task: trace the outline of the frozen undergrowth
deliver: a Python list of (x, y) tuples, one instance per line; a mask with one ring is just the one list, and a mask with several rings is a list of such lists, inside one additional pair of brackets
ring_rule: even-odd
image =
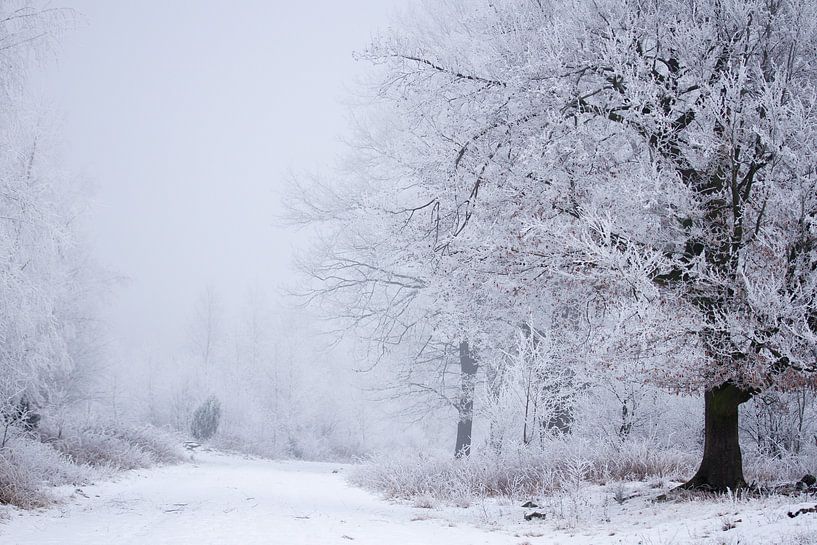
[(564, 489), (567, 483), (576, 482), (600, 484), (612, 481), (642, 481), (652, 478), (668, 481), (681, 479), (692, 471), (697, 460), (696, 455), (680, 450), (658, 448), (646, 441), (635, 441), (619, 446), (600, 444), (587, 440), (556, 440), (539, 449), (519, 449), (499, 454), (480, 454), (459, 460), (420, 456), (407, 457), (381, 456), (358, 468), (351, 478), (355, 484), (384, 493), (387, 497), (411, 499), (423, 496), (458, 502), (484, 497), (506, 497), (516, 499), (545, 495), (557, 490)]
[[(594, 524), (604, 526), (622, 518), (631, 504), (660, 513), (666, 512), (654, 500), (693, 475), (701, 453), (658, 446), (648, 440), (634, 440), (615, 445), (599, 443), (584, 439), (567, 438), (554, 440), (539, 448), (522, 449), (487, 455), (478, 453), (468, 458), (458, 460), (421, 456), (381, 456), (355, 468), (349, 478), (352, 483), (382, 494), (387, 498), (405, 501), (412, 506), (431, 510), (450, 507), (472, 507), (485, 512), (484, 523), (492, 524), (490, 512), (498, 506), (518, 506), (531, 499), (535, 505), (528, 510), (537, 512), (559, 530), (576, 531)], [(817, 462), (812, 454), (766, 457), (754, 451), (747, 451), (744, 456), (747, 479), (761, 485), (771, 485), (793, 481), (817, 469)], [(725, 513), (722, 523), (726, 531), (740, 522), (740, 510), (788, 502), (793, 499), (775, 495), (762, 497), (740, 493), (736, 495), (704, 498), (700, 496), (676, 498), (672, 502), (687, 504), (690, 511), (718, 505)], [(795, 536), (790, 543), (799, 543), (803, 536)], [(705, 535), (701, 544), (710, 545)], [(809, 496), (798, 501), (813, 501)]]
[(81, 486), (124, 470), (142, 468), (181, 461), (183, 457), (177, 438), (160, 430), (143, 426), (128, 426), (108, 424), (65, 429), (60, 433), (45, 429), (35, 433), (18, 433), (0, 449), (0, 503), (25, 508), (45, 507), (54, 501), (52, 487), (67, 485)]
[(106, 424), (69, 429), (60, 435), (45, 433), (41, 437), (75, 464), (110, 469), (117, 471), (149, 467), (158, 464), (179, 462), (183, 457), (178, 438), (166, 432), (147, 426), (126, 426)]

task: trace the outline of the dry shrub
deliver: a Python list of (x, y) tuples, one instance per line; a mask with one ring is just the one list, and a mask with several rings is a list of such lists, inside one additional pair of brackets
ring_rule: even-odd
[(579, 463), (582, 468), (581, 479), (587, 482), (601, 484), (611, 481), (646, 480), (653, 477), (669, 480), (682, 479), (694, 471), (697, 456), (683, 451), (667, 448), (659, 448), (647, 441), (633, 440), (616, 445), (600, 444), (584, 439), (566, 438), (553, 440), (539, 448), (521, 448), (510, 452), (496, 453), (475, 453), (466, 459), (417, 457), (401, 458), (382, 456), (356, 469), (351, 478), (355, 484), (384, 493), (387, 497), (404, 498), (430, 497), (461, 502), (463, 498), (497, 496), (518, 499), (547, 494), (563, 487), (566, 475), (571, 474)]
[(771, 456), (757, 449), (744, 448), (743, 466), (746, 480), (751, 483), (753, 482), (763, 486), (795, 482), (807, 474), (817, 474), (817, 454), (812, 449), (796, 454), (783, 451), (778, 455)]
[(73, 464), (64, 456), (46, 444), (42, 443), (35, 438), (27, 436), (19, 436), (0, 450), (0, 504), (9, 504), (24, 508), (44, 507), (54, 501), (46, 486), (81, 485), (91, 481), (96, 475), (90, 468)]
[(23, 508), (33, 508), (47, 506), (52, 500), (49, 494), (43, 490), (35, 475), (26, 467), (18, 464), (6, 457), (5, 448), (0, 454), (0, 503), (13, 505)]
[(155, 464), (179, 462), (184, 458), (177, 439), (171, 435), (155, 428), (144, 426), (140, 427), (122, 426), (108, 424), (88, 426), (64, 431), (61, 437), (50, 437), (49, 440), (53, 446), (76, 464), (115, 470), (126, 470), (150, 467)]
[(129, 443), (146, 453), (150, 457), (152, 464), (169, 464), (178, 463), (186, 458), (180, 445), (181, 441), (179, 437), (166, 431), (150, 426), (108, 426), (103, 428), (110, 434)]
[(157, 464), (180, 462), (184, 457), (177, 438), (163, 431), (148, 427), (98, 425), (71, 429), (58, 434), (45, 428), (40, 430), (38, 434), (16, 434), (0, 451), (0, 504), (8, 504), (23, 508), (33, 508), (45, 506), (53, 502), (54, 498), (49, 490), (50, 486), (72, 485), (77, 486), (86, 484), (101, 476), (105, 476), (111, 471), (148, 467)]
[(89, 483), (98, 477), (98, 473), (88, 466), (72, 463), (68, 458), (48, 444), (41, 441), (35, 436), (26, 437), (9, 444), (7, 451), (10, 459), (14, 460), (17, 465), (25, 466), (32, 474), (36, 475), (38, 481), (51, 486), (74, 485), (78, 486)]

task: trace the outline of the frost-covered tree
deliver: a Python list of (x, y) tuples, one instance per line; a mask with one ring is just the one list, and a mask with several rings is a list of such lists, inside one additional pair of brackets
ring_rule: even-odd
[[(579, 0), (448, 1), (423, 4), (398, 29), (382, 35), (362, 56), (375, 64), (376, 111), (359, 140), (355, 182), (334, 193), (340, 206), (312, 208), (312, 212), (336, 220), (354, 237), (363, 232), (370, 238), (337, 247), (366, 250), (375, 261), (363, 264), (382, 277), (381, 285), (418, 278), (422, 281), (397, 293), (422, 298), (424, 313), (437, 331), (467, 332), (466, 337), (500, 341), (528, 317), (555, 328), (566, 347), (559, 356), (608, 370), (622, 365), (673, 391), (704, 392), (706, 433), (702, 465), (687, 485), (724, 489), (744, 485), (738, 435), (738, 406), (770, 386), (784, 389), (811, 382), (817, 356), (817, 184), (814, 168), (816, 19), (814, 3), (798, 0), (583, 1)], [(339, 262), (325, 277), (336, 292), (348, 287), (346, 270), (359, 270), (360, 262)], [(356, 300), (368, 303), (376, 291), (363, 288)], [(350, 315), (359, 320), (378, 315), (370, 309)], [(371, 267), (386, 260), (390, 267)]]
[(794, 1), (588, 2), (532, 2), (520, 0), (470, 5), (448, 2), (412, 28), (376, 43), (370, 57), (386, 65), (385, 96), (404, 99), (398, 108), (412, 129), (400, 161), (411, 166), (413, 182), (425, 191), (422, 200), (444, 226), (436, 249), (456, 280), (447, 293), (458, 301), (479, 300), (485, 286), (492, 287), (493, 313), (514, 308), (521, 299), (534, 306), (543, 294), (559, 305), (588, 304), (586, 326), (594, 332), (583, 356), (608, 367), (623, 359), (641, 362), (645, 376), (672, 389), (705, 390), (706, 436), (703, 463), (689, 485), (720, 489), (743, 485), (737, 421), (738, 405), (769, 386), (796, 386), (811, 379), (815, 368), (817, 191), (814, 167), (815, 8), (811, 3)]
[(65, 405), (68, 399), (87, 394), (90, 380), (80, 380), (80, 374), (95, 364), (93, 308), (97, 292), (93, 287), (95, 268), (83, 250), (80, 223), (82, 200), (78, 184), (58, 167), (48, 121), (31, 103), (25, 91), (27, 71), (38, 56), (51, 53), (53, 42), (70, 19), (71, 11), (51, 8), (47, 3), (30, 0), (3, 2), (0, 8), (0, 179), (0, 300), (0, 412), (7, 413), (22, 402), (34, 407)]
[(190, 340), (192, 350), (199, 359), (206, 373), (214, 363), (214, 359), (218, 356), (223, 333), (222, 328), (223, 310), (218, 296), (213, 287), (209, 286), (201, 293), (198, 299), (193, 320), (190, 327)]
[(190, 431), (193, 437), (199, 441), (206, 441), (212, 438), (218, 430), (221, 417), (221, 405), (217, 397), (210, 396), (193, 412)]
[(469, 308), (459, 309), (445, 306), (437, 289), (439, 268), (429, 225), (405, 221), (415, 214), (424, 214), (423, 207), (404, 208), (415, 199), (414, 191), (401, 185), (408, 181), (401, 170), (391, 170), (378, 147), (399, 134), (382, 125), (376, 136), (361, 126), (349, 167), (329, 184), (320, 180), (295, 181), (288, 208), (292, 222), (320, 227), (313, 246), (298, 266), (309, 280), (300, 295), (309, 302), (319, 304), (323, 314), (332, 318), (340, 334), (350, 330), (363, 340), (367, 350), (364, 368), (370, 370), (385, 358), (393, 364), (393, 378), (385, 388), (389, 395), (408, 398), (406, 412), (425, 413), (441, 408), (455, 409), (457, 416), (457, 434), (454, 451), (457, 457), (470, 452), (474, 411), (474, 395), (479, 367), (479, 347)]

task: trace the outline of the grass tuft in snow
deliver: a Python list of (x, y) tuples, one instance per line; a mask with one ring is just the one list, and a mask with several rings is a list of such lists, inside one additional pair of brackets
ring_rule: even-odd
[(581, 483), (603, 484), (609, 481), (643, 481), (653, 477), (662, 481), (681, 479), (692, 472), (697, 459), (695, 455), (678, 450), (657, 448), (646, 441), (632, 441), (620, 445), (598, 444), (586, 439), (555, 439), (539, 449), (522, 448), (497, 454), (491, 453), (476, 453), (466, 459), (457, 460), (425, 457), (380, 457), (365, 465), (357, 468), (350, 479), (357, 485), (384, 493), (387, 497), (409, 499), (429, 497), (447, 501), (468, 503), (471, 498), (492, 497), (505, 497), (519, 499), (541, 496), (559, 490), (570, 492), (580, 488)]
[(33, 437), (25, 435), (20, 435), (0, 449), (0, 504), (9, 504), (24, 508), (42, 507), (52, 503), (53, 499), (47, 488), (48, 486), (81, 485), (90, 482), (97, 475), (91, 468), (72, 463), (67, 457)]
[(77, 464), (113, 470), (128, 470), (148, 467), (158, 464), (176, 463), (184, 459), (178, 438), (166, 432), (147, 426), (135, 426), (104, 424), (64, 430), (61, 436), (45, 435), (46, 440), (56, 449)]

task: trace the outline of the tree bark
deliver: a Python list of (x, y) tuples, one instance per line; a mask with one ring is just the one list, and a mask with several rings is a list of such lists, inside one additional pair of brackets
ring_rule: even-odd
[(472, 437), (473, 407), (477, 370), (478, 366), (470, 351), (468, 341), (462, 341), (459, 346), (461, 373), (461, 389), (457, 407), (459, 417), (455, 451), (455, 457), (459, 458), (470, 454)]
[(691, 480), (680, 487), (686, 489), (703, 489), (722, 492), (728, 490), (734, 490), (747, 486), (743, 476), (742, 457), (739, 443), (738, 414), (739, 405), (749, 400), (751, 396), (749, 392), (729, 383), (705, 391), (705, 438), (703, 458), (700, 467)]

